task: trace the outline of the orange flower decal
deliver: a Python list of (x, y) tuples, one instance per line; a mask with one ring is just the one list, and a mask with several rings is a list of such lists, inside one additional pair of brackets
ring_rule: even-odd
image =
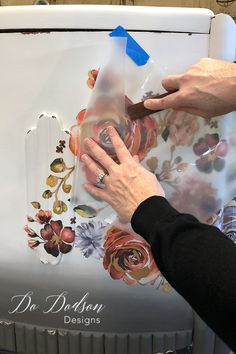
[[(81, 124), (85, 117), (85, 112), (87, 117), (94, 114), (99, 115), (104, 114), (104, 118), (93, 124), (93, 139), (98, 142), (101, 147), (104, 148), (109, 155), (114, 158), (116, 157), (113, 147), (107, 133), (107, 127), (112, 124), (116, 128), (132, 156), (138, 154), (140, 161), (143, 160), (151, 149), (156, 143), (157, 136), (161, 131), (160, 126), (153, 117), (147, 116), (136, 121), (131, 120), (127, 113), (122, 119), (124, 123), (122, 125), (118, 122), (122, 121), (114, 108), (115, 102), (106, 96), (103, 96), (98, 98), (93, 107), (86, 111), (85, 109), (79, 112), (76, 118), (77, 124), (71, 127), (70, 134), (70, 139), (69, 146), (72, 153), (77, 156), (81, 154), (80, 135)], [(88, 74), (89, 77), (87, 83), (90, 88), (93, 88), (98, 74), (98, 70), (90, 70)], [(125, 110), (134, 103), (126, 96), (125, 97)]]
[(112, 278), (116, 280), (122, 279), (129, 285), (133, 285), (138, 283), (144, 285), (155, 281), (160, 274), (160, 272), (156, 265), (152, 255), (150, 245), (139, 235), (130, 234), (126, 231), (113, 226), (107, 232), (104, 247), (105, 254), (103, 260), (104, 269), (108, 270)]

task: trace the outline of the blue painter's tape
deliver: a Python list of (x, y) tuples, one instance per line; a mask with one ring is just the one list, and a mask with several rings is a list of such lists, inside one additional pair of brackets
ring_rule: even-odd
[(150, 56), (145, 51), (132, 37), (122, 26), (119, 26), (113, 30), (109, 35), (111, 37), (126, 37), (127, 39), (126, 52), (129, 57), (139, 66), (145, 65), (149, 59)]

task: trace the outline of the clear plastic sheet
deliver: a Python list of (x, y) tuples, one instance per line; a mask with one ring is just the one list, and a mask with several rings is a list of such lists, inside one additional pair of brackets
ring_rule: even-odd
[[(130, 225), (121, 225), (115, 212), (105, 201), (93, 198), (82, 186), (87, 182), (97, 183), (97, 177), (87, 170), (81, 160), (81, 155), (84, 151), (83, 142), (86, 137), (91, 137), (116, 161), (115, 153), (107, 132), (107, 126), (114, 125), (132, 155), (138, 155), (143, 166), (154, 173), (163, 186), (168, 200), (178, 211), (192, 214), (204, 222), (212, 222), (210, 218), (236, 195), (235, 181), (236, 177), (235, 159), (236, 143), (235, 129), (236, 121), (232, 114), (208, 120), (179, 111), (167, 110), (132, 121), (127, 112), (127, 108), (134, 103), (162, 92), (161, 80), (164, 75), (164, 69), (150, 58), (144, 66), (137, 66), (126, 54), (126, 38), (111, 38), (102, 65), (98, 68), (89, 70), (87, 84), (92, 91), (87, 108), (80, 111), (77, 116), (77, 123), (70, 128), (70, 136), (62, 131), (54, 116), (42, 116), (36, 129), (29, 133), (27, 139), (27, 162), (30, 171), (38, 171), (30, 177), (35, 183), (30, 183), (28, 221), (25, 231), (29, 238), (28, 247), (36, 249), (42, 263), (58, 264), (64, 254), (69, 253), (77, 247), (85, 258), (91, 257), (103, 261), (103, 266), (113, 279), (118, 274), (128, 285), (154, 283), (158, 289), (160, 284), (165, 285), (160, 273), (153, 260), (149, 245), (138, 235), (133, 232)], [(52, 156), (49, 165), (43, 163), (40, 170), (33, 167), (40, 160), (35, 158), (35, 151), (40, 151), (40, 156)], [(117, 269), (109, 255), (111, 251), (117, 265), (122, 259), (127, 257), (128, 269)], [(130, 253), (136, 258), (137, 254), (143, 254), (135, 267), (131, 260)], [(45, 144), (45, 131), (54, 131)], [(225, 230), (222, 222), (218, 223), (218, 228)], [(142, 278), (142, 269), (148, 270)]]
[[(88, 181), (97, 184), (96, 177), (87, 171), (80, 159), (83, 149), (83, 141), (85, 137), (92, 137), (116, 161), (116, 156), (106, 130), (108, 125), (114, 125), (132, 155), (138, 155), (143, 166), (154, 173), (165, 189), (167, 198), (174, 207), (181, 212), (191, 213), (203, 222), (212, 223), (211, 216), (233, 197), (235, 192), (234, 182), (236, 177), (236, 173), (234, 165), (235, 147), (235, 141), (232, 115), (225, 118), (220, 117), (208, 120), (179, 111), (167, 110), (132, 121), (127, 113), (127, 108), (137, 101), (162, 93), (161, 81), (165, 71), (150, 59), (145, 66), (136, 66), (125, 53), (125, 42), (118, 38), (112, 38), (108, 58), (98, 70), (91, 70), (87, 82), (92, 91), (87, 110), (79, 112), (79, 124), (71, 130), (71, 142), (70, 146), (78, 144), (78, 148), (73, 150), (77, 155), (77, 162), (71, 201), (71, 210), (75, 233), (75, 248), (79, 248), (85, 258), (102, 259), (104, 268), (113, 280), (122, 280), (127, 286), (138, 285), (150, 285), (168, 292), (172, 289), (162, 275), (154, 261), (149, 244), (139, 235), (134, 232), (129, 224), (121, 224), (114, 210), (103, 201), (95, 199), (84, 190), (83, 183)], [(223, 223), (219, 222), (218, 227), (225, 231)]]
[(90, 203), (94, 205), (99, 206), (83, 187), (83, 183), (88, 180), (92, 182), (96, 182), (96, 176), (92, 175), (83, 165), (79, 159), (84, 151), (83, 142), (86, 137), (91, 137), (105, 149), (110, 156), (115, 157), (112, 145), (107, 133), (106, 128), (110, 125), (115, 126), (123, 139), (125, 139), (127, 118), (125, 115), (125, 98), (124, 94), (125, 84), (124, 76), (125, 64), (125, 56), (126, 38), (115, 38), (113, 39), (108, 39), (108, 49), (102, 65), (100, 66), (94, 89), (91, 94), (90, 99), (81, 123), (78, 127), (77, 137), (78, 141), (77, 161), (75, 175), (72, 192), (71, 202), (74, 208), (79, 202)]
[(156, 289), (163, 289), (168, 292), (172, 289), (161, 274), (152, 256), (150, 245), (139, 235), (134, 232), (129, 224), (121, 224), (116, 214), (108, 204), (93, 197), (85, 191), (83, 184), (88, 181), (97, 184), (96, 176), (90, 173), (81, 161), (81, 156), (84, 150), (83, 142), (86, 137), (92, 137), (116, 162), (117, 158), (111, 142), (107, 133), (107, 127), (112, 124), (116, 129), (132, 155), (138, 155), (140, 160), (143, 161), (156, 143), (159, 127), (155, 119), (149, 116), (136, 121), (131, 121), (127, 112), (127, 108), (134, 103), (129, 97), (131, 95), (137, 99), (144, 94), (143, 90), (147, 85), (151, 91), (158, 87), (154, 81), (160, 83), (161, 73), (157, 66), (151, 61), (142, 67), (136, 66), (126, 54), (124, 38), (111, 38), (108, 57), (98, 71), (90, 70), (88, 84), (93, 90), (86, 111), (81, 111), (77, 117), (78, 125), (71, 130), (70, 146), (77, 157), (71, 200), (71, 218), (75, 221), (74, 225), (75, 235), (75, 248), (79, 248), (85, 258), (103, 259), (103, 266), (113, 280), (123, 280), (127, 286), (152, 284)]
[[(164, 74), (151, 58), (146, 65), (138, 66), (126, 55), (126, 38), (116, 37), (108, 39), (107, 52), (103, 62), (97, 73), (90, 72), (90, 76), (95, 75), (95, 83), (86, 110), (81, 111), (81, 119), (77, 127), (77, 131), (72, 133), (76, 136), (73, 140), (77, 147), (75, 148), (77, 156), (76, 168), (73, 185), (71, 200), (71, 205), (74, 210), (79, 203), (87, 203), (91, 207), (99, 208), (99, 211), (106, 207), (104, 202), (95, 199), (85, 191), (83, 184), (88, 181), (96, 184), (96, 177), (89, 172), (81, 162), (80, 157), (84, 151), (83, 142), (86, 137), (92, 137), (112, 158), (116, 159), (114, 150), (106, 130), (109, 125), (113, 125), (119, 133), (132, 155), (137, 154), (141, 162), (154, 143), (157, 135), (157, 125), (154, 118), (148, 116), (138, 121), (131, 121), (127, 113), (127, 108), (134, 103), (130, 98), (131, 95), (135, 100), (152, 96), (163, 92), (163, 88), (160, 84)], [(113, 212), (109, 206), (102, 218), (105, 216), (110, 220), (109, 214)]]
[(192, 214), (202, 221), (206, 220), (234, 196), (235, 190), (234, 185), (235, 173), (232, 178), (232, 166), (235, 151), (232, 116), (214, 118), (209, 120), (179, 111), (167, 110), (145, 117), (136, 121), (131, 121), (126, 111), (128, 106), (141, 99), (143, 100), (163, 92), (161, 81), (166, 71), (150, 58), (145, 66), (136, 66), (125, 54), (125, 38), (111, 38), (108, 58), (99, 69), (99, 73), (85, 114), (82, 122), (78, 127), (79, 144), (77, 164), (71, 201), (74, 211), (79, 203), (103, 211), (101, 218), (110, 222), (115, 218), (111, 208), (104, 203), (93, 198), (84, 190), (83, 183), (88, 180), (96, 184), (96, 176), (91, 175), (84, 167), (80, 160), (80, 155), (83, 150), (83, 141), (86, 136), (92, 137), (115, 159), (114, 151), (106, 132), (106, 127), (111, 124), (116, 128), (132, 155), (137, 154), (144, 166), (154, 173), (165, 189), (167, 198), (173, 206), (182, 212), (187, 212)]

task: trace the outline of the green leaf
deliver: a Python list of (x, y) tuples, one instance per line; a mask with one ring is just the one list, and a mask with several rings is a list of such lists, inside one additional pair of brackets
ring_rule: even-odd
[(63, 183), (62, 188), (65, 193), (70, 193), (72, 186), (69, 184)]
[(61, 201), (58, 200), (54, 202), (53, 207), (53, 212), (58, 215), (62, 214), (62, 213), (67, 211), (68, 209), (67, 205), (62, 201)]
[(164, 160), (162, 164), (162, 170), (165, 171), (170, 171), (171, 167), (171, 162), (168, 160)]
[(157, 157), (150, 157), (152, 158), (148, 159), (146, 163), (150, 170), (151, 171), (155, 171), (157, 169), (158, 165), (158, 161)]
[(68, 208), (66, 204), (62, 201), (62, 206), (63, 212), (67, 212)]
[(174, 161), (175, 164), (179, 164), (182, 160), (182, 157), (181, 156), (177, 156)]
[(55, 187), (58, 182), (58, 177), (56, 176), (51, 175), (47, 177), (46, 184), (51, 187)]
[(49, 190), (45, 190), (42, 195), (42, 196), (44, 199), (48, 199), (52, 197), (52, 192)]
[(79, 205), (77, 206), (73, 209), (76, 213), (82, 217), (88, 218), (92, 218), (96, 216), (97, 216), (97, 211), (93, 208), (89, 206), (85, 205)]
[(34, 202), (31, 202), (32, 206), (36, 209), (40, 209), (41, 207), (40, 203), (36, 201), (32, 201)]
[(50, 165), (50, 169), (55, 173), (60, 173), (65, 171), (66, 167), (66, 165), (63, 159), (64, 158), (58, 158), (54, 160)]
[(178, 164), (176, 168), (178, 172), (182, 172), (186, 171), (188, 167), (188, 163), (182, 163)]
[(169, 134), (169, 129), (166, 127), (163, 131), (161, 135), (164, 141), (166, 142), (168, 138)]

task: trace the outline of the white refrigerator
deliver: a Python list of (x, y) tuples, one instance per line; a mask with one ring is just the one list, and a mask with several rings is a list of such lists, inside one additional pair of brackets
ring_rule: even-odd
[[(110, 32), (121, 25), (151, 58), (150, 72), (141, 66), (133, 66), (132, 80), (126, 81), (125, 103), (132, 104), (153, 93), (142, 85), (144, 76), (152, 77), (152, 68), (156, 68), (160, 80), (164, 75), (181, 73), (204, 56), (235, 61), (236, 36), (235, 23), (228, 15), (215, 15), (207, 9), (90, 5), (43, 6), (0, 7), (0, 94), (1, 186), (0, 227), (0, 347), (23, 354), (70, 354), (153, 354), (183, 348), (193, 343), (194, 354), (227, 353), (227, 349), (194, 313), (191, 308), (161, 275), (152, 257), (149, 245), (137, 235), (133, 235), (135, 242), (130, 242), (130, 229), (123, 230), (110, 209), (98, 201), (88, 203), (82, 197), (77, 206), (71, 205), (72, 184), (78, 162), (77, 158), (80, 127), (106, 53)], [(189, 147), (198, 142), (201, 134), (221, 134), (225, 140), (233, 128), (232, 113), (227, 118), (227, 124), (216, 128), (203, 125), (201, 118), (196, 118), (198, 132), (192, 131), (187, 140), (177, 141), (163, 123), (175, 125), (175, 118), (165, 112), (148, 118), (147, 123), (136, 129), (141, 136), (138, 147), (144, 166), (157, 173), (158, 165), (162, 167), (170, 151), (175, 150), (175, 173), (172, 180), (163, 180), (171, 198), (179, 172), (185, 173), (185, 167), (189, 164), (186, 174), (186, 183), (190, 173), (201, 173), (210, 197), (214, 199), (205, 214), (212, 213), (230, 199), (235, 189), (229, 183), (220, 196), (214, 196), (215, 186), (208, 187), (216, 175), (218, 183), (222, 177), (222, 185), (226, 186), (226, 178), (215, 170), (211, 174), (198, 170), (192, 158), (193, 152)], [(231, 152), (228, 170), (235, 174)], [(130, 135), (132, 143), (138, 135)], [(155, 84), (160, 89), (160, 81)], [(154, 147), (153, 139), (158, 141)]]

